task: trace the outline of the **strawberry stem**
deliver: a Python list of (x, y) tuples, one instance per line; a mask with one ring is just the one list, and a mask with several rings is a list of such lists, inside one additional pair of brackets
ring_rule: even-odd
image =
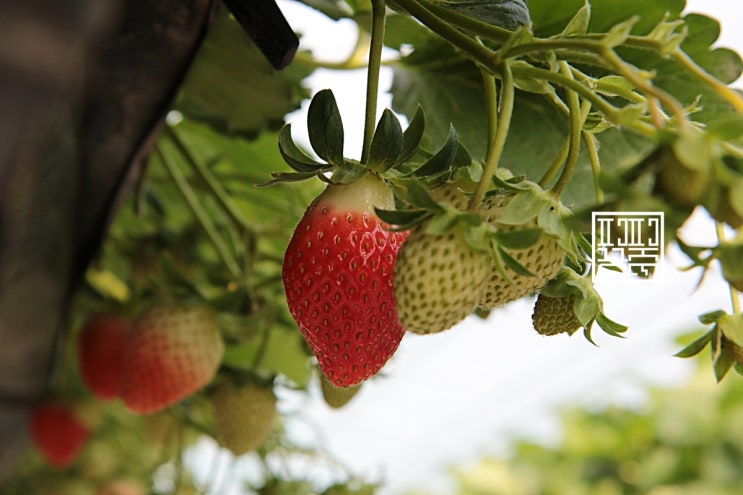
[[(575, 170), (579, 155), (581, 140), (581, 133), (584, 121), (582, 114), (580, 101), (577, 93), (568, 89), (567, 96), (568, 107), (570, 111), (569, 130), (569, 146), (567, 160), (560, 176), (552, 189), (552, 193), (559, 198), (567, 186)], [(560, 62), (560, 71), (567, 77), (573, 80), (573, 75), (567, 62)]]
[(360, 163), (365, 165), (368, 160), (372, 141), (376, 125), (376, 113), (379, 89), (379, 78), (381, 66), (381, 59), (384, 42), (386, 12), (385, 0), (372, 0), (372, 17), (371, 40), (369, 51), (369, 62), (367, 72), (367, 85), (363, 144)]
[(502, 81), (502, 86), (500, 102), (500, 108), (497, 110), (495, 99), (488, 98), (489, 110), (492, 114), (498, 112), (498, 118), (495, 125), (496, 129), (493, 137), (492, 146), (489, 147), (486, 161), (481, 179), (468, 205), (468, 209), (473, 211), (478, 208), (491, 183), (492, 178), (496, 172), (505, 144), (509, 131), (513, 111), (515, 96), (515, 90), (513, 76), (510, 68), (506, 62), (501, 67)]
[(212, 243), (218, 255), (227, 269), (234, 278), (240, 278), (241, 272), (238, 264), (232, 255), (214, 223), (203, 207), (180, 169), (173, 161), (167, 153), (164, 153), (160, 145), (155, 150), (158, 157), (172, 178), (177, 188), (192, 211)]
[(597, 140), (594, 134), (583, 129), (582, 134), (584, 145), (588, 154), (591, 166), (596, 201), (599, 205), (604, 202), (604, 193), (600, 183), (600, 175), (601, 167), (598, 152)]

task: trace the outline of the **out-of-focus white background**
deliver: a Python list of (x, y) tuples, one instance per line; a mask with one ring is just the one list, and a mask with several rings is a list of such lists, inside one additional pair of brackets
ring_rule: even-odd
[[(713, 273), (699, 289), (694, 290), (700, 273), (677, 271), (686, 260), (673, 249), (652, 281), (630, 280), (604, 273), (595, 281), (609, 317), (630, 327), (625, 339), (608, 337), (597, 326), (593, 332), (598, 348), (590, 344), (579, 333), (548, 338), (537, 335), (531, 327), (532, 300), (519, 301), (492, 313), (486, 321), (473, 317), (445, 333), (425, 336), (407, 335), (382, 374), (366, 383), (351, 403), (339, 411), (325, 405), (315, 385), (308, 401), (290, 393), (281, 394), (282, 410), (299, 413), (285, 425), (298, 441), (323, 445), (331, 455), (342, 460), (358, 474), (383, 482), (382, 495), (399, 495), (415, 488), (438, 495), (452, 492), (445, 472), (452, 466), (466, 464), (486, 455), (504, 453), (510, 439), (524, 436), (551, 443), (560, 437), (556, 413), (564, 405), (600, 406), (609, 403), (642, 406), (647, 384), (671, 385), (681, 383), (691, 375), (693, 364), (672, 355), (680, 349), (673, 337), (698, 328), (697, 314), (730, 306), (728, 290)], [(302, 32), (302, 48), (311, 48), (318, 59), (343, 60), (356, 38), (353, 23), (333, 22), (295, 2), (282, 0), (279, 4), (295, 30)], [(361, 146), (366, 71), (343, 72), (320, 70), (306, 82), (313, 93), (323, 88), (333, 89), (346, 127), (346, 155), (359, 157)], [(743, 4), (738, 0), (689, 0), (686, 11), (704, 13), (722, 21), (722, 34), (717, 44), (743, 52)], [(695, 215), (683, 231), (697, 243), (715, 243), (714, 226), (705, 215)], [(304, 107), (289, 118), (298, 141), (306, 135)], [(391, 74), (382, 72), (382, 88), (389, 88)], [(391, 103), (388, 95), (380, 97), (380, 110)], [(203, 445), (205, 453), (215, 447)]]

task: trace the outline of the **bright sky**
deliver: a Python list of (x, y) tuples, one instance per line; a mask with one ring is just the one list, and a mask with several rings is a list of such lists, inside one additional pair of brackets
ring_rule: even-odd
[[(684, 261), (674, 250), (653, 281), (622, 282), (599, 276), (596, 287), (604, 298), (606, 315), (630, 327), (627, 339), (610, 338), (595, 327), (594, 334), (599, 347), (592, 346), (579, 335), (548, 338), (537, 335), (531, 327), (530, 313), (534, 301), (522, 301), (494, 312), (486, 322), (473, 318), (442, 334), (426, 336), (406, 335), (401, 347), (379, 377), (369, 381), (349, 406), (336, 412), (324, 405), (317, 389), (306, 403), (287, 395), (281, 404), (286, 410), (299, 411), (303, 419), (288, 422), (291, 431), (311, 444), (317, 442), (360, 474), (384, 481), (383, 495), (399, 495), (417, 486), (437, 495), (450, 493), (446, 469), (503, 451), (512, 437), (522, 435), (549, 441), (559, 437), (555, 411), (562, 405), (585, 404), (591, 406), (616, 402), (640, 406), (645, 398), (643, 388), (647, 383), (676, 384), (689, 376), (691, 364), (671, 355), (679, 349), (672, 337), (681, 331), (694, 329), (698, 313), (729, 306), (728, 293), (714, 277), (692, 296), (698, 273), (681, 273), (674, 268)], [(334, 90), (347, 130), (346, 154), (356, 156), (360, 149), (365, 85), (363, 71), (344, 73), (320, 71), (308, 81), (313, 92), (328, 87)], [(303, 33), (302, 45), (313, 48), (317, 57), (340, 60), (347, 54), (338, 52), (338, 46), (352, 46), (354, 31), (350, 24), (325, 22), (324, 18), (300, 7), (294, 2), (279, 2), (294, 28)], [(724, 21), (719, 44), (743, 51), (743, 5), (740, 0), (688, 1), (688, 10), (706, 13)], [(714, 243), (714, 227), (701, 215), (687, 226), (689, 235), (702, 242)], [(290, 118), (296, 138), (306, 135), (303, 113)], [(388, 87), (391, 77), (385, 72), (381, 87)], [(389, 98), (381, 98), (380, 109), (389, 105)]]

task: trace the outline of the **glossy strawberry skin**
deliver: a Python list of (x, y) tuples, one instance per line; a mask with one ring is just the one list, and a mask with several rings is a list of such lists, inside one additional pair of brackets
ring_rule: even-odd
[(60, 403), (52, 402), (46, 402), (39, 405), (32, 413), (30, 427), (32, 440), (49, 464), (59, 469), (68, 468), (75, 460), (90, 436), (90, 430), (74, 416), (72, 409)]
[(127, 319), (113, 314), (100, 314), (90, 318), (81, 329), (78, 342), (78, 360), (80, 372), (83, 380), (86, 385), (95, 396), (103, 400), (115, 399), (119, 394), (124, 355), (130, 328), (130, 324)]
[(368, 209), (352, 210), (336, 206), (321, 195), (308, 209), (295, 231), (286, 252), (283, 268), (283, 277), (289, 309), (317, 359), (321, 369), (332, 383), (340, 387), (353, 386), (376, 374), (397, 349), (405, 332), (398, 319), (393, 290), (393, 271), (398, 251), (408, 233), (392, 232)]
[(207, 306), (192, 307), (169, 303), (156, 303), (145, 311), (136, 319), (127, 344), (122, 375), (120, 394), (127, 407), (134, 412), (141, 414), (155, 413), (191, 395), (209, 383), (216, 373), (224, 352), (224, 344), (213, 311)]

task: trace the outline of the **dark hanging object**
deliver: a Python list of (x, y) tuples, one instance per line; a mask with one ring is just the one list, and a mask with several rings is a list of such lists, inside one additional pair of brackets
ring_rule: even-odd
[(274, 0), (224, 0), (225, 4), (274, 68), (279, 70), (287, 66), (292, 60), (297, 50), (299, 41), (296, 35), (288, 23)]

